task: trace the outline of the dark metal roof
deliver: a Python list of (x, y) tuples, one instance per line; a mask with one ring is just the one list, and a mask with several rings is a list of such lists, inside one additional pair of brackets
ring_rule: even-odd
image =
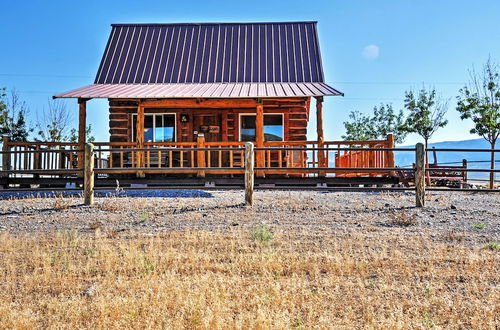
[(95, 84), (149, 84), (172, 83), (207, 83), (230, 82), (238, 83), (301, 82), (324, 82), (317, 31), (315, 22), (287, 22), (285, 23), (199, 23), (177, 24), (114, 24), (95, 80)]
[(222, 98), (287, 97), (301, 97), (335, 95), (343, 95), (342, 93), (331, 87), (323, 83), (315, 82), (317, 83), (207, 83), (203, 84), (197, 83), (193, 83), (143, 84), (96, 84), (80, 88), (54, 96), (57, 98)]

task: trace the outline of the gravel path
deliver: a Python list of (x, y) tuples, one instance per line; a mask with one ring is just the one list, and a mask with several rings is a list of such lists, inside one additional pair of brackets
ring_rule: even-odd
[(477, 246), (500, 241), (500, 195), (483, 193), (435, 192), (427, 194), (427, 206), (423, 209), (414, 208), (414, 194), (409, 193), (320, 192), (256, 191), (255, 196), (255, 206), (250, 208), (243, 206), (243, 191), (160, 190), (127, 191), (116, 197), (112, 192), (100, 192), (93, 207), (83, 206), (81, 197), (76, 193), (47, 193), (37, 196), (26, 193), (0, 193), (0, 231), (15, 234), (28, 234), (47, 233), (68, 230), (75, 230), (81, 233), (93, 234), (96, 230), (109, 236), (123, 235), (150, 234), (171, 230), (196, 230), (215, 231), (228, 230), (238, 226), (252, 228), (261, 224), (267, 224), (274, 230), (295, 230), (315, 234), (351, 235), (358, 232), (374, 237), (381, 234), (410, 235), (428, 235), (436, 240)]

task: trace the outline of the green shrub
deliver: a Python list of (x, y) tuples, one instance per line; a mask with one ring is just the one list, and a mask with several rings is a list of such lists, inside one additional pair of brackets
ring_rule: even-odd
[(487, 248), (493, 251), (500, 251), (500, 242), (496, 241), (495, 242), (491, 242), (486, 245)]
[(251, 237), (255, 242), (262, 243), (267, 243), (271, 241), (273, 237), (273, 235), (268, 225), (260, 225), (252, 230), (251, 233)]

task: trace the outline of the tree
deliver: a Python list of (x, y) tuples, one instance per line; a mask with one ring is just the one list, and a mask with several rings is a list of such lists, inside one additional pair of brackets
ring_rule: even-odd
[[(416, 133), (424, 139), (425, 147), (427, 150), (429, 140), (438, 129), (447, 125), (448, 120), (444, 119), (448, 106), (448, 102), (436, 96), (436, 90), (434, 89), (426, 90), (425, 85), (421, 90), (416, 93), (410, 90), (405, 92), (404, 106), (408, 111), (409, 113), (401, 129), (409, 133)], [(427, 151), (426, 154), (426, 167), (428, 163)]]
[(382, 139), (386, 138), (387, 134), (394, 133), (395, 143), (402, 143), (407, 135), (406, 131), (399, 129), (403, 126), (404, 116), (402, 109), (396, 114), (391, 104), (381, 104), (377, 107), (376, 105), (373, 109), (373, 113), (371, 116), (362, 114), (358, 111), (352, 111), (349, 115), (350, 121), (344, 122), (344, 126), (346, 130), (346, 134), (341, 137), (345, 140), (359, 140)]
[(6, 89), (2, 88), (0, 91), (0, 134), (8, 136), (11, 141), (27, 141), (28, 135), (32, 130), (28, 126), (25, 119), (28, 112), (27, 106), (25, 102), (20, 100), (19, 96), (16, 90), (12, 89), (8, 95)]
[[(86, 126), (86, 138), (87, 142), (91, 143), (95, 141), (95, 137), (92, 134), (92, 127), (90, 124)], [(75, 143), (78, 142), (78, 133), (76, 129), (74, 128), (73, 127), (70, 131), (69, 142)]]
[[(55, 100), (49, 99), (48, 104), (48, 110), (43, 109), (41, 112), (41, 117), (37, 118), (38, 137), (35, 139), (38, 140), (52, 142), (63, 142), (67, 141), (72, 142), (76, 142), (78, 138), (76, 129), (70, 128), (72, 120), (71, 114), (67, 107), (66, 103), (59, 100)], [(91, 142), (95, 139), (91, 134), (91, 127), (89, 124), (86, 128), (87, 141)]]
[[(460, 114), (462, 120), (467, 119), (472, 119), (474, 126), (470, 131), (471, 134), (477, 134), (481, 136), (489, 142), (491, 146), (490, 169), (495, 170), (495, 153), (494, 151), (497, 140), (500, 134), (500, 76), (498, 64), (489, 58), (484, 66), (482, 72), (476, 72), (473, 68), (470, 72), (470, 82), (460, 90), (456, 109)], [(491, 171), (489, 185), (492, 190), (494, 184), (494, 173)]]

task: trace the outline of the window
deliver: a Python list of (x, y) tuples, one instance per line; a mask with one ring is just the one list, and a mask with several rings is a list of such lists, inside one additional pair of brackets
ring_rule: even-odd
[[(284, 141), (283, 118), (283, 114), (264, 114), (264, 141)], [(252, 114), (241, 114), (240, 117), (240, 141), (256, 141), (256, 115)]]
[[(144, 114), (144, 142), (174, 142), (176, 139), (175, 131), (176, 131), (176, 114)], [(135, 142), (136, 138), (135, 132), (137, 123), (137, 116), (136, 114), (133, 115), (132, 132), (132, 141)]]

